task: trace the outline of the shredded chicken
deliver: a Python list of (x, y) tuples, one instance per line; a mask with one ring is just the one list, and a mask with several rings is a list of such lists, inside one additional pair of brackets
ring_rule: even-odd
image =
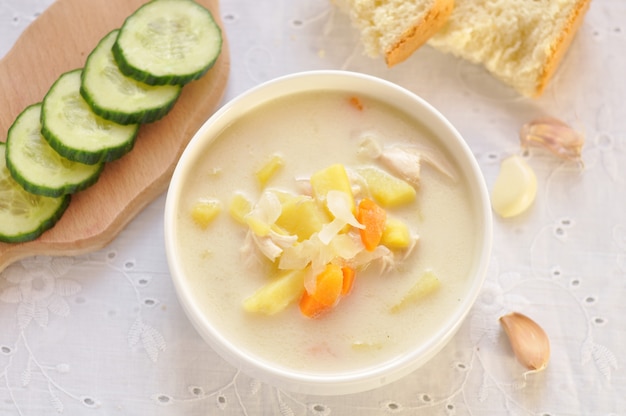
[(393, 171), (403, 179), (416, 187), (420, 184), (421, 165), (422, 161), (428, 164), (449, 178), (454, 180), (455, 178), (452, 167), (444, 156), (437, 150), (423, 146), (409, 145), (397, 145), (381, 147), (379, 143), (371, 135), (367, 135), (361, 143), (361, 152), (372, 159), (380, 161), (385, 167)]

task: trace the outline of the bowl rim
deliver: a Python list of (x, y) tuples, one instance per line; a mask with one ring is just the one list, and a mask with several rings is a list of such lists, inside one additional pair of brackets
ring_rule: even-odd
[[(228, 102), (211, 116), (194, 135), (184, 150), (173, 172), (166, 198), (164, 216), (164, 235), (166, 255), (171, 277), (181, 306), (192, 324), (202, 337), (218, 354), (232, 365), (249, 375), (279, 387), (293, 391), (311, 394), (332, 395), (355, 393), (373, 389), (399, 379), (415, 370), (428, 361), (446, 345), (458, 330), (474, 304), (484, 283), (491, 251), (493, 228), (490, 202), (484, 178), (470, 147), (453, 125), (435, 108), (415, 93), (390, 81), (370, 75), (342, 70), (312, 70), (285, 75), (260, 84), (242, 93)], [(236, 346), (215, 328), (193, 300), (190, 288), (185, 285), (183, 269), (178, 261), (175, 226), (176, 205), (180, 198), (181, 183), (196, 159), (199, 150), (208, 147), (223, 128), (247, 111), (265, 103), (270, 99), (312, 90), (320, 83), (331, 89), (354, 91), (353, 85), (368, 86), (368, 90), (360, 92), (398, 106), (375, 92), (384, 91), (389, 97), (402, 99), (415, 105), (420, 110), (410, 113), (439, 137), (440, 141), (462, 166), (462, 172), (472, 175), (468, 180), (474, 199), (476, 214), (481, 219), (477, 229), (483, 233), (475, 249), (479, 258), (474, 263), (474, 272), (469, 278), (467, 295), (447, 319), (444, 325), (419, 348), (365, 369), (331, 374), (311, 374), (276, 366)]]

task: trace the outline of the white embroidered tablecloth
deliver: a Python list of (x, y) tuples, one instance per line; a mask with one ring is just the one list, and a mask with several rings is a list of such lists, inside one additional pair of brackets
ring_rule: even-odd
[[(521, 125), (543, 114), (557, 117), (585, 133), (584, 168), (564, 163), (542, 151), (532, 150), (524, 155), (538, 175), (538, 198), (529, 213), (511, 220), (495, 219), (494, 249), (485, 287), (461, 330), (441, 353), (414, 373), (390, 385), (370, 392), (338, 397), (309, 396), (276, 389), (237, 371), (214, 353), (189, 324), (175, 296), (164, 255), (162, 219), (165, 195), (152, 202), (107, 248), (83, 256), (26, 258), (0, 272), (0, 415), (249, 415), (264, 414), (297, 415), (392, 414), (431, 415), (614, 415), (626, 413), (626, 89), (626, 3), (622, 0), (594, 0), (584, 23), (544, 97), (536, 100), (524, 99), (479, 68), (424, 46), (406, 62), (389, 71), (381, 61), (364, 57), (357, 36), (344, 15), (336, 13), (328, 0), (221, 0), (221, 11), (232, 54), (232, 70), (225, 101), (262, 82), (292, 72), (316, 69), (345, 69), (379, 76), (410, 89), (434, 105), (458, 128), (475, 154), (489, 186), (493, 186), (502, 158), (520, 152), (518, 133)], [(534, 317), (549, 334), (553, 353), (547, 370), (525, 376), (497, 322), (498, 316), (513, 309)], [(0, 0), (0, 57), (5, 55), (23, 30), (52, 0)]]

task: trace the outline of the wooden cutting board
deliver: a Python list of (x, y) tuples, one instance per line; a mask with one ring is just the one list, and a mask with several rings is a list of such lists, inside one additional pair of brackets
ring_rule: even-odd
[[(17, 244), (0, 243), (0, 271), (18, 259), (34, 255), (75, 255), (103, 248), (149, 203), (165, 191), (180, 155), (195, 132), (214, 111), (222, 99), (228, 78), (230, 63), (228, 45), (219, 12), (218, 0), (195, 0), (209, 9), (222, 29), (224, 42), (221, 54), (213, 68), (202, 78), (185, 86), (179, 99), (171, 112), (160, 121), (141, 126), (134, 149), (121, 159), (107, 164), (98, 182), (86, 190), (73, 195), (70, 205), (61, 220), (50, 230), (34, 241)], [(39, 102), (59, 75), (69, 70), (82, 67), (88, 55), (102, 37), (112, 30), (121, 26), (125, 18), (147, 0), (57, 0), (28, 27), (0, 63), (0, 141), (5, 141), (8, 129), (18, 114), (28, 105)]]

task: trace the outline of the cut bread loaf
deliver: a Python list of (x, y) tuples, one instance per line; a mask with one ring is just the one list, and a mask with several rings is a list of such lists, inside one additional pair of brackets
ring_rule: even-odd
[(524, 96), (535, 97), (541, 95), (558, 66), (583, 20), (585, 14), (589, 7), (590, 0), (455, 0), (455, 8), (444, 26), (427, 43), (435, 48), (483, 66), (497, 78), (511, 86)]
[(542, 94), (568, 48), (588, 9), (591, 0), (334, 0), (338, 7), (349, 14), (352, 24), (360, 30), (361, 40), (368, 55), (374, 57), (383, 55), (389, 67), (403, 61), (425, 42), (436, 49), (484, 66), (493, 75), (525, 96), (536, 97)]
[(352, 24), (360, 30), (361, 40), (367, 54), (372, 57), (384, 56), (386, 64), (391, 67), (405, 60), (443, 26), (452, 11), (454, 4), (454, 0), (333, 0), (339, 8), (349, 14)]

